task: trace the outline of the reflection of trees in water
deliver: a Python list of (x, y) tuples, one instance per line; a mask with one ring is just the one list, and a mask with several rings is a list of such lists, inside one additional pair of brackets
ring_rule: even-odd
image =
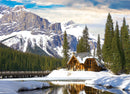
[(68, 90), (70, 94), (79, 94), (79, 92), (83, 90), (85, 86), (86, 85), (80, 84), (72, 84), (68, 85)]
[(99, 90), (86, 86), (84, 88), (86, 94), (101, 94), (101, 90)]
[[(112, 93), (108, 93), (110, 92), (103, 91), (89, 87), (82, 84), (69, 84), (71, 85), (59, 86), (54, 86), (51, 88), (40, 90), (30, 91), (20, 92), (17, 94), (114, 94)], [(117, 93), (120, 94), (124, 94), (122, 93)]]
[[(69, 84), (71, 85), (67, 85), (66, 88), (69, 93), (68, 94), (80, 94), (81, 91), (82, 93), (82, 91), (87, 94), (112, 94), (114, 93), (104, 92), (100, 91), (102, 90), (95, 89), (91, 87), (86, 86), (83, 84)], [(64, 93), (66, 94), (68, 93)]]

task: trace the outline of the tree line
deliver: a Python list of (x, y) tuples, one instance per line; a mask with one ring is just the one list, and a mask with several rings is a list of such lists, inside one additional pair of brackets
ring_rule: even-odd
[(123, 23), (120, 30), (119, 29), (118, 22), (116, 22), (115, 30), (113, 26), (113, 21), (111, 16), (110, 13), (108, 15), (106, 24), (105, 29), (105, 37), (104, 44), (102, 49), (102, 53), (103, 59), (105, 62), (106, 67), (116, 74), (125, 73), (129, 73), (130, 71), (130, 40), (129, 36), (130, 37), (128, 33), (129, 31), (129, 27), (126, 23), (126, 21), (124, 17), (123, 19)]
[[(105, 27), (105, 35), (104, 44), (102, 48), (101, 49), (100, 40), (100, 36), (98, 33), (97, 47), (97, 49), (96, 53), (94, 48), (94, 52), (93, 54), (95, 57), (95, 52), (98, 58), (100, 63), (102, 59), (105, 63), (106, 68), (111, 70), (113, 73), (118, 74), (125, 73), (129, 73), (130, 71), (130, 35), (128, 34), (129, 30), (129, 26), (126, 23), (126, 21), (124, 17), (123, 19), (123, 23), (120, 30), (119, 29), (118, 22), (116, 22), (115, 30), (113, 26), (113, 21), (111, 16), (109, 12), (107, 19), (107, 21)], [(87, 25), (83, 31), (83, 36), (78, 40), (77, 49), (77, 53), (87, 52), (90, 53), (90, 46), (88, 40), (89, 39), (88, 35), (88, 30)], [(65, 31), (64, 36), (63, 50), (64, 58), (64, 66), (66, 62), (67, 63), (69, 57), (68, 52), (69, 52), (69, 48), (67, 39), (67, 35)]]
[(62, 67), (61, 61), (63, 60), (57, 58), (46, 56), (42, 56), (29, 53), (25, 53), (18, 51), (15, 50), (7, 47), (3, 46), (0, 45), (0, 71), (42, 71), (49, 70), (58, 69), (56, 68)]

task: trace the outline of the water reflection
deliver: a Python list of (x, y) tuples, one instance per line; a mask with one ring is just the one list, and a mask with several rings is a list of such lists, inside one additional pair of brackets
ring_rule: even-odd
[(86, 86), (83, 84), (67, 84), (69, 85), (59, 86), (55, 86), (55, 84), (52, 88), (41, 90), (30, 91), (24, 92), (19, 92), (19, 94), (114, 94), (112, 93), (108, 93), (110, 92), (103, 91), (96, 89), (95, 89), (91, 87)]
[(70, 94), (79, 94), (81, 90), (82, 91), (83, 91), (85, 86), (86, 85), (80, 84), (71, 84), (67, 86), (67, 88)]
[(67, 94), (114, 94), (112, 93), (108, 93), (110, 92), (102, 91), (97, 89), (91, 88), (93, 87), (86, 86), (83, 84), (69, 84), (71, 85), (67, 85), (66, 89), (70, 92)]

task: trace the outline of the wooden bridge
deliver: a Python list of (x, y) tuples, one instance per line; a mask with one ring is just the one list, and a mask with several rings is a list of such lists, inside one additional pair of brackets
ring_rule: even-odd
[(1, 80), (3, 78), (22, 78), (35, 77), (42, 77), (47, 75), (51, 72), (49, 71), (2, 71), (0, 72), (0, 76)]

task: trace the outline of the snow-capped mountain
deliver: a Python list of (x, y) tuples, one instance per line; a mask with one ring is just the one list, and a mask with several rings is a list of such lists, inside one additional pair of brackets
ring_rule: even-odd
[[(2, 15), (0, 19), (0, 42), (1, 42), (6, 45), (15, 49), (19, 50), (19, 51), (36, 53), (42, 55), (48, 55), (57, 57), (61, 57), (63, 56), (62, 53), (63, 37), (64, 31), (67, 31), (68, 36), (68, 40), (70, 48), (70, 52), (72, 52), (76, 51), (77, 40), (82, 36), (82, 32), (84, 28), (84, 26), (79, 26), (81, 25), (76, 24), (72, 21), (70, 21), (66, 23), (52, 23), (47, 20), (48, 19), (41, 18), (41, 17), (37, 15), (32, 13), (26, 9), (25, 8), (24, 6), (15, 6), (14, 8), (10, 8), (5, 6), (0, 6), (0, 15)], [(89, 35), (89, 42), (91, 46), (91, 50), (92, 49), (96, 47), (97, 38), (95, 38), (90, 32)]]
[[(72, 21), (70, 21), (61, 25), (63, 33), (65, 30), (67, 33), (67, 34), (75, 36), (77, 40), (79, 40), (83, 34), (83, 31), (85, 27), (85, 23), (84, 25), (80, 24), (77, 24)], [(91, 50), (92, 53), (95, 47), (96, 49), (97, 45), (97, 37), (99, 37), (94, 35), (96, 34), (89, 32), (91, 31), (88, 31), (89, 35), (89, 42)], [(102, 46), (104, 42), (101, 38), (100, 43), (101, 41), (101, 46)]]

